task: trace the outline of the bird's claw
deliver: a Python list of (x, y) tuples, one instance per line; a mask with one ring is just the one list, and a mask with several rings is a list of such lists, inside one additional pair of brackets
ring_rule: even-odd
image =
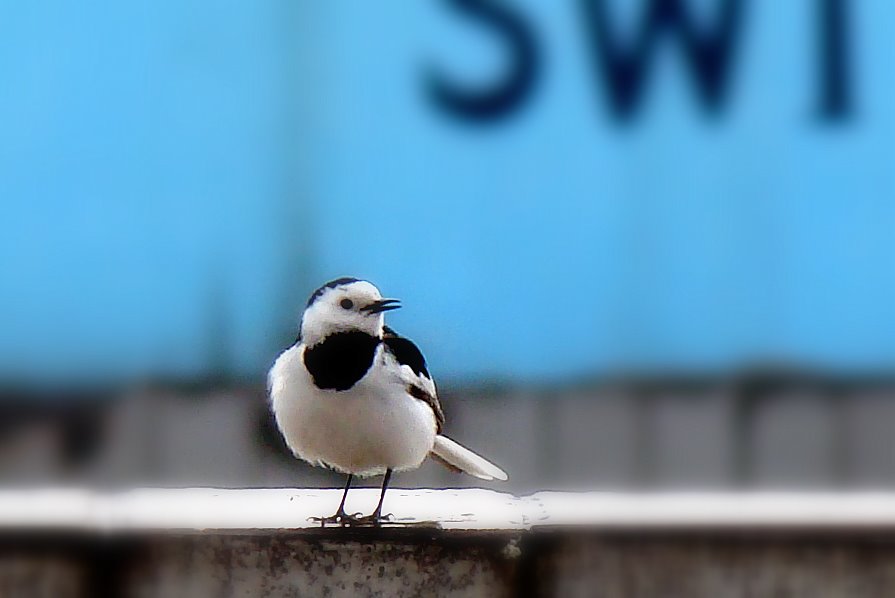
[(321, 527), (328, 525), (339, 525), (343, 527), (377, 527), (384, 523), (388, 523), (395, 520), (395, 516), (391, 513), (383, 515), (379, 513), (374, 513), (370, 515), (364, 516), (359, 512), (350, 515), (344, 512), (337, 512), (336, 514), (325, 517), (309, 517), (308, 520), (316, 523), (320, 523)]
[(363, 518), (362, 513), (358, 512), (350, 515), (340, 510), (340, 511), (331, 516), (323, 517), (309, 517), (308, 520), (320, 524), (322, 528), (329, 524), (343, 526), (362, 525), (361, 521)]
[(395, 518), (391, 513), (383, 515), (377, 512), (375, 512), (370, 515), (361, 517), (357, 519), (355, 524), (361, 526), (373, 526), (377, 527), (384, 523), (392, 522)]

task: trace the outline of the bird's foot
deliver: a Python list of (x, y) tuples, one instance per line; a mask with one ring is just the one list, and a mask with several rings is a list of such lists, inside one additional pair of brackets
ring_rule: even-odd
[(360, 512), (350, 515), (344, 512), (345, 511), (341, 509), (333, 515), (325, 517), (309, 517), (308, 520), (316, 523), (320, 523), (321, 527), (325, 527), (327, 525), (339, 525), (343, 526), (364, 525), (361, 522), (364, 518)]
[(357, 518), (355, 522), (351, 525), (364, 526), (371, 526), (378, 527), (385, 523), (391, 522), (395, 520), (394, 514), (387, 514), (383, 515), (378, 510), (370, 515)]

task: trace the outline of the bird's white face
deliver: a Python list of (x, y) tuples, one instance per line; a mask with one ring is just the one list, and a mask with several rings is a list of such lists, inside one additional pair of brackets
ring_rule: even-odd
[(330, 287), (326, 286), (316, 293), (303, 314), (301, 328), (301, 337), (304, 344), (311, 346), (325, 339), (328, 335), (338, 332), (358, 330), (374, 336), (381, 336), (384, 322), (383, 312), (400, 307), (394, 299), (383, 299), (378, 289), (371, 283), (359, 280)]

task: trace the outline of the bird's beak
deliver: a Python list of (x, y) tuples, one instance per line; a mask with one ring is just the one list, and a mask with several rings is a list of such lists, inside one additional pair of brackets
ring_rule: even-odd
[(376, 314), (400, 308), (401, 306), (398, 299), (381, 299), (361, 308), (360, 311), (366, 312), (368, 314)]

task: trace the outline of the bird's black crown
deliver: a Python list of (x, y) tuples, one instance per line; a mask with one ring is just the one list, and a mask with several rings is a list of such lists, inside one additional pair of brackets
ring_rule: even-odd
[(350, 284), (355, 282), (359, 282), (359, 279), (351, 277), (342, 277), (326, 283), (314, 291), (311, 295), (307, 303), (306, 307), (310, 307), (327, 289), (332, 289), (344, 285)]

